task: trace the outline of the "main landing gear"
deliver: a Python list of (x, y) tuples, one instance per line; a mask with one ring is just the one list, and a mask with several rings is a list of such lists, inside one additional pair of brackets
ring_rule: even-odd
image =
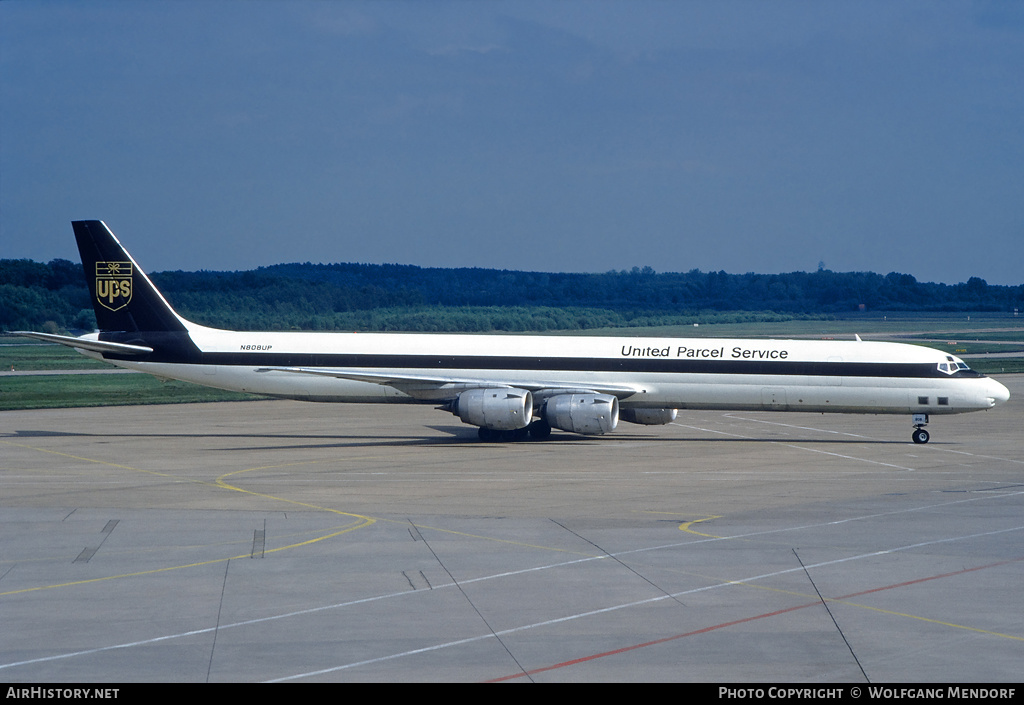
[(913, 419), (915, 429), (912, 434), (912, 439), (915, 444), (924, 444), (928, 442), (930, 438), (930, 433), (923, 428), (928, 422), (928, 414), (914, 414)]
[(535, 420), (526, 427), (509, 431), (498, 430), (482, 427), (478, 428), (478, 436), (480, 440), (487, 442), (506, 442), (524, 440), (529, 437), (535, 440), (544, 440), (550, 437), (551, 427), (546, 420)]

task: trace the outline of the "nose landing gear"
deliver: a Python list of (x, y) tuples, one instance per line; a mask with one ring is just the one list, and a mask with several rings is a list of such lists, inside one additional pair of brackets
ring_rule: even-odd
[(930, 433), (923, 428), (928, 422), (928, 414), (914, 414), (913, 421), (915, 428), (912, 434), (912, 439), (915, 444), (924, 444), (928, 442), (930, 438)]

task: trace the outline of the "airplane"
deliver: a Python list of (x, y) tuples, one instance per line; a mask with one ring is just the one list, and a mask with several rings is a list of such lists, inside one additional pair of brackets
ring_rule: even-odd
[(97, 319), (98, 331), (78, 337), (23, 331), (18, 334), (71, 347), (83, 354), (128, 369), (227, 390), (309, 401), (367, 403), (416, 402), (433, 404), (477, 428), (481, 441), (547, 439), (553, 429), (586, 435), (603, 435), (616, 429), (619, 420), (648, 426), (672, 423), (680, 409), (749, 411), (756, 410), (912, 415), (914, 443), (927, 443), (929, 416), (988, 410), (1007, 401), (1010, 393), (1004, 385), (972, 370), (958, 357), (922, 346), (883, 342), (786, 340), (584, 337), (567, 336), (286, 332), (237, 332), (200, 326), (178, 315), (103, 221), (87, 220), (72, 223)]

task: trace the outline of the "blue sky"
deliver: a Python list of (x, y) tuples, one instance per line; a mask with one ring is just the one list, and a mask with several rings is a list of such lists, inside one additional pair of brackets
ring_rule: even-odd
[(289, 261), (397, 263), (555, 271), (603, 271), (649, 265), (658, 271), (784, 272), (805, 270), (904, 272), (924, 281), (960, 282), (977, 275), (994, 284), (1024, 284), (1024, 2), (681, 1), (409, 2), (178, 0), (82, 2), (0, 1), (0, 257), (77, 260), (69, 220), (103, 218), (147, 270), (243, 269)]

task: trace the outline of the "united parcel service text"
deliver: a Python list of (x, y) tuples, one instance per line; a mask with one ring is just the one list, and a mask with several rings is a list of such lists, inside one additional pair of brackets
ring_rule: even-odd
[(639, 348), (631, 345), (624, 345), (621, 349), (621, 355), (625, 357), (669, 357), (699, 359), (727, 359), (784, 360), (789, 358), (789, 351), (785, 349), (733, 347), (727, 354), (726, 347), (706, 348), (698, 348), (683, 346), (676, 347), (674, 356), (672, 352), (672, 346)]

